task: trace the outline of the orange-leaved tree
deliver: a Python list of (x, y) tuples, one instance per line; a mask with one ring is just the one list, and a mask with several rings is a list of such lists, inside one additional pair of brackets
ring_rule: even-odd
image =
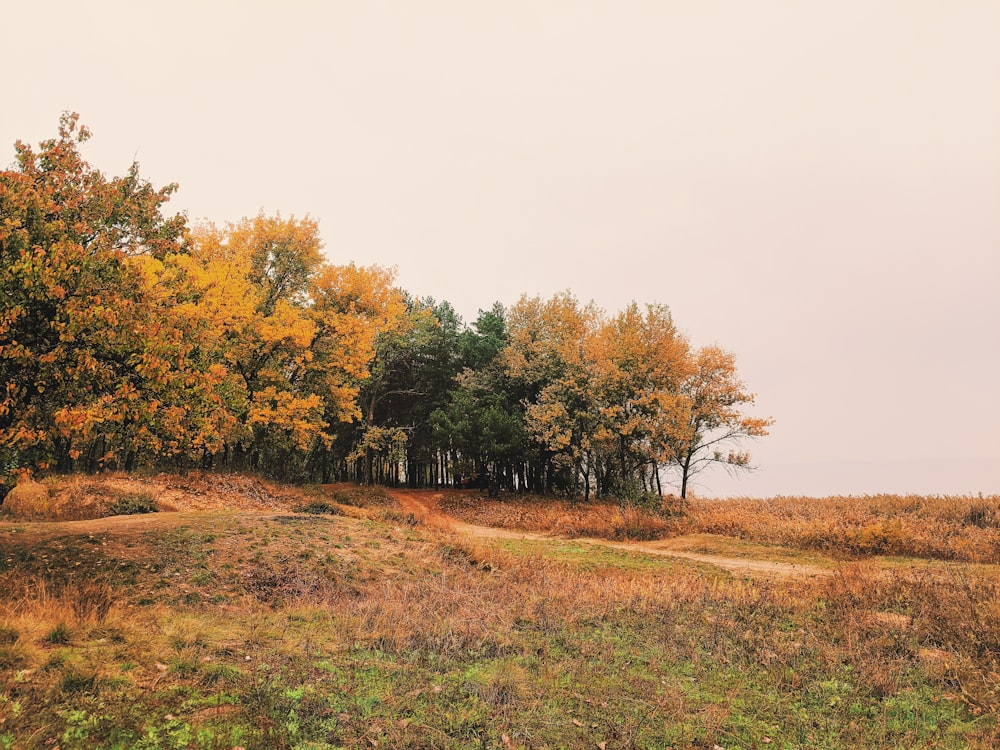
[(571, 293), (563, 292), (545, 301), (538, 297), (522, 297), (508, 312), (509, 339), (504, 353), (507, 372), (526, 394), (526, 428), (541, 450), (546, 492), (558, 487), (576, 495), (581, 482), (585, 497), (589, 498), (594, 470), (594, 441), (600, 422), (594, 376), (592, 352), (594, 340), (601, 323), (602, 312), (592, 303), (583, 307)]
[(594, 340), (593, 353), (596, 395), (599, 406), (600, 419), (595, 441), (599, 456), (597, 463), (599, 492), (626, 500), (639, 497), (643, 493), (662, 494), (659, 472), (665, 448), (675, 443), (683, 426), (685, 404), (680, 387), (690, 376), (692, 368), (688, 342), (677, 330), (668, 308), (662, 305), (646, 305), (644, 310), (634, 302), (605, 322)]
[(125, 176), (109, 179), (82, 159), (79, 148), (91, 135), (73, 113), (62, 116), (57, 137), (42, 142), (37, 150), (19, 140), (14, 168), (0, 172), (0, 378), (0, 471), (8, 472), (53, 466), (67, 468), (82, 460), (89, 469), (112, 462), (134, 465), (145, 452), (158, 449), (156, 432), (164, 416), (144, 393), (150, 376), (139, 366), (146, 362), (162, 373), (184, 369), (183, 346), (145, 297), (142, 277), (129, 260), (144, 256), (159, 258), (183, 251), (182, 236), (185, 224), (182, 216), (165, 217), (160, 211), (175, 189), (173, 184), (157, 190), (140, 177), (135, 163)]
[(680, 474), (681, 497), (686, 498), (691, 478), (711, 465), (721, 465), (731, 470), (751, 470), (750, 455), (740, 447), (746, 439), (767, 435), (773, 419), (747, 416), (742, 413), (742, 407), (753, 404), (755, 398), (738, 375), (734, 355), (716, 346), (706, 346), (694, 353), (690, 372), (681, 385), (683, 417), (676, 435), (664, 445), (663, 458), (675, 464)]

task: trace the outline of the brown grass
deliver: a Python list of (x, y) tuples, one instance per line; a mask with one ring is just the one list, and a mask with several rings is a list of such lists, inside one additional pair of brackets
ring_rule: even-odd
[(668, 510), (658, 512), (634, 506), (602, 501), (588, 503), (532, 497), (508, 497), (502, 500), (491, 500), (475, 493), (443, 492), (440, 503), (442, 510), (467, 522), (485, 526), (533, 531), (568, 537), (591, 537), (618, 540), (645, 541), (675, 535), (685, 529), (685, 523), (678, 513)]
[(742, 498), (719, 500), (697, 500), (690, 505), (689, 523), (692, 531), (712, 533), (760, 542), (818, 550), (843, 556), (893, 555), (1000, 564), (1000, 497), (875, 495), (859, 497), (835, 497), (819, 499), (786, 497), (765, 500)]
[[(221, 732), (238, 723), (249, 740), (211, 746), (294, 747), (336, 732), (336, 747), (424, 747), (504, 746), (503, 734), (517, 747), (663, 747), (755, 746), (730, 734), (748, 721), (798, 724), (803, 737), (785, 734), (771, 746), (931, 746), (915, 740), (920, 717), (908, 728), (893, 728), (886, 713), (918, 694), (926, 707), (948, 701), (962, 710), (962, 740), (953, 746), (997, 747), (1000, 738), (1000, 584), (993, 573), (973, 565), (934, 563), (887, 566), (877, 559), (846, 562), (825, 579), (745, 580), (678, 562), (657, 560), (656, 567), (624, 564), (590, 567), (587, 551), (553, 557), (539, 541), (472, 539), (415, 525), (381, 503), (366, 516), (206, 515), (194, 525), (187, 515), (174, 528), (59, 537), (40, 546), (24, 531), (5, 531), (0, 604), (0, 696), (0, 730), (15, 733), (21, 747), (53, 747), (73, 707), (107, 712), (107, 726), (135, 721), (138, 734), (167, 715)], [(617, 533), (615, 506), (488, 502), (471, 497), (464, 511), (471, 522), (488, 523), (494, 513), (576, 534)], [(279, 723), (294, 711), (298, 719), (337, 725), (294, 739)], [(723, 517), (712, 501), (695, 501), (690, 522), (644, 514), (681, 530), (706, 509)], [(763, 513), (760, 529), (778, 528), (776, 507), (736, 504), (732, 508)], [(974, 506), (935, 510), (958, 529)], [(457, 740), (461, 716), (482, 710), (485, 718)], [(819, 504), (811, 523), (831, 521), (831, 504)], [(825, 724), (837, 727), (812, 744), (806, 733)], [(813, 717), (797, 719), (800, 702), (811, 696)], [(664, 726), (682, 727), (669, 744), (657, 733)], [(856, 720), (852, 703), (880, 712)], [(236, 706), (204, 703), (227, 694)]]
[(651, 510), (605, 502), (577, 503), (526, 497), (491, 500), (472, 493), (442, 492), (441, 509), (467, 522), (503, 528), (543, 532), (561, 536), (645, 540), (689, 534), (712, 534), (766, 544), (819, 551), (845, 559), (878, 555), (891, 555), (1000, 564), (1000, 496), (904, 496), (884, 495), (859, 497), (750, 499), (694, 500), (680, 507), (671, 503), (663, 510)]

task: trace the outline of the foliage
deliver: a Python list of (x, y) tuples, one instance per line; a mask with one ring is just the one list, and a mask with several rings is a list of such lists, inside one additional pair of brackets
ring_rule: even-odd
[(183, 375), (185, 344), (161, 318), (162, 307), (144, 293), (143, 280), (131, 261), (142, 256), (157, 258), (183, 250), (184, 217), (165, 218), (160, 211), (176, 186), (156, 190), (140, 177), (136, 163), (125, 176), (109, 180), (83, 160), (77, 148), (91, 136), (87, 129), (79, 126), (75, 115), (63, 115), (57, 138), (44, 141), (36, 151), (22, 142), (16, 143), (17, 169), (0, 172), (0, 380), (5, 386), (0, 398), (0, 462), (26, 467), (65, 466), (82, 456), (92, 468), (108, 461), (111, 442), (126, 463), (134, 463), (156, 448), (161, 428), (175, 416), (142, 391), (147, 380), (169, 380)]
[(675, 466), (681, 474), (680, 495), (685, 499), (689, 478), (713, 462), (732, 468), (750, 469), (749, 454), (731, 449), (725, 456), (720, 448), (766, 434), (771, 420), (743, 416), (741, 407), (754, 401), (736, 374), (734, 356), (714, 346), (692, 353), (686, 339), (678, 333), (667, 307), (648, 304), (643, 311), (635, 302), (610, 319), (592, 305), (583, 307), (567, 292), (547, 300), (524, 298), (510, 311), (511, 334), (505, 353), (507, 371), (524, 392), (526, 428), (543, 450), (547, 492), (559, 483), (574, 496), (582, 483), (587, 498), (594, 480), (599, 494), (631, 501), (652, 492), (662, 496), (661, 468)]
[(22, 474), (166, 467), (257, 471), (286, 481), (343, 480), (416, 486), (466, 484), (497, 492), (502, 489), (617, 498), (624, 504), (649, 504), (663, 494), (661, 475), (672, 467), (679, 471), (682, 498), (690, 476), (715, 463), (734, 469), (751, 468), (740, 441), (764, 435), (770, 422), (741, 414), (753, 398), (737, 376), (732, 355), (712, 346), (693, 354), (665, 306), (632, 304), (612, 316), (566, 291), (548, 299), (524, 297), (508, 309), (496, 303), (468, 326), (447, 302), (414, 296), (396, 287), (394, 270), (328, 261), (315, 219), (260, 215), (222, 226), (208, 222), (189, 228), (184, 217), (163, 213), (176, 185), (154, 189), (133, 165), (124, 177), (107, 178), (83, 159), (79, 148), (91, 135), (68, 113), (61, 120), (57, 137), (33, 147), (16, 143), (16, 164), (0, 177), (0, 483)]

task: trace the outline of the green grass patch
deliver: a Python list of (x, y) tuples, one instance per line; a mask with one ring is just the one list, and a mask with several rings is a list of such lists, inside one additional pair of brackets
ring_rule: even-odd
[(599, 544), (583, 542), (554, 540), (499, 539), (489, 541), (506, 552), (522, 557), (543, 557), (585, 572), (606, 569), (641, 571), (665, 571), (685, 566), (686, 562), (664, 557), (613, 548)]

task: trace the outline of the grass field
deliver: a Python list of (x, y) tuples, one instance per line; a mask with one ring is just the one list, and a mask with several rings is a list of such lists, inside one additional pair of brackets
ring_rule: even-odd
[[(416, 523), (380, 491), (281, 488), (270, 495), (252, 482), (229, 486), (228, 493), (256, 492), (274, 500), (257, 509), (193, 511), (61, 524), (0, 520), (0, 748), (606, 748), (993, 748), (1000, 745), (1000, 586), (996, 567), (998, 498), (968, 500), (965, 507), (934, 498), (866, 499), (849, 526), (842, 499), (797, 510), (795, 501), (694, 502), (684, 516), (663, 519), (675, 533), (692, 533), (690, 546), (753, 556), (780, 544), (784, 556), (828, 566), (829, 574), (807, 578), (735, 576), (713, 565), (566, 540), (472, 538)], [(525, 528), (564, 508), (454, 498), (445, 506), (487, 525), (516, 515)], [(851, 535), (875, 521), (887, 524), (886, 559)], [(585, 507), (572, 512), (606, 518), (611, 509)], [(908, 542), (891, 542), (897, 521)], [(822, 543), (805, 528), (828, 528)], [(787, 521), (796, 515), (810, 515), (801, 527)]]

